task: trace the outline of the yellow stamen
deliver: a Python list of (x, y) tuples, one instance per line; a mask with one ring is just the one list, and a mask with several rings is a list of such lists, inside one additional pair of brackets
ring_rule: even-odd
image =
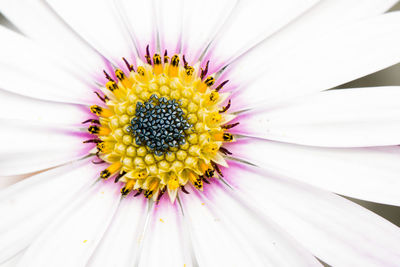
[(118, 85), (113, 81), (108, 81), (106, 84), (106, 88), (112, 92), (114, 92), (114, 91), (119, 89)]
[(176, 77), (178, 73), (178, 69), (180, 60), (178, 55), (174, 55), (171, 60), (171, 63), (169, 67), (169, 73), (168, 73), (170, 77)]
[(101, 126), (94, 125), (90, 125), (88, 129), (89, 133), (98, 135), (103, 136), (108, 135), (112, 132), (111, 131), (109, 128)]
[(107, 168), (100, 173), (100, 178), (105, 179), (109, 178), (111, 176), (121, 168), (122, 164), (118, 161), (113, 163)]
[(186, 84), (190, 84), (188, 83), (192, 82), (194, 70), (194, 68), (190, 66), (187, 66), (185, 69), (185, 78), (184, 80)]
[(200, 168), (206, 177), (211, 178), (213, 176), (214, 172), (213, 168), (209, 166), (203, 162), (200, 163)]
[(135, 180), (131, 179), (129, 179), (126, 183), (124, 187), (121, 190), (121, 194), (125, 196), (129, 194), (132, 190), (136, 182)]
[(102, 117), (110, 117), (115, 114), (109, 109), (100, 107), (101, 106), (96, 105), (92, 105), (90, 108), (90, 111), (96, 115)]
[(155, 194), (158, 189), (159, 184), (159, 180), (158, 179), (154, 179), (150, 184), (149, 189), (145, 191), (144, 195), (146, 198), (150, 198)]
[(200, 83), (198, 90), (200, 93), (204, 93), (206, 91), (207, 87), (211, 87), (215, 82), (215, 78), (213, 77), (209, 77), (204, 80), (204, 81)]
[(218, 141), (229, 142), (233, 141), (233, 135), (231, 133), (225, 132), (218, 132), (213, 135), (214, 139), (214, 140)]
[(115, 74), (118, 79), (122, 84), (125, 88), (128, 88), (132, 86), (132, 84), (126, 76), (122, 70), (118, 69), (116, 69), (115, 72)]
[(203, 183), (202, 178), (191, 171), (188, 173), (190, 182), (194, 185), (195, 188), (201, 191), (203, 190)]
[(155, 75), (158, 75), (162, 73), (163, 71), (163, 67), (161, 63), (161, 56), (158, 54), (154, 54), (153, 58), (154, 70)]

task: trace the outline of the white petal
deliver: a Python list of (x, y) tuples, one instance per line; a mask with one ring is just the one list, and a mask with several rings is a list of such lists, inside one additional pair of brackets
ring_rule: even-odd
[(0, 119), (0, 123), (2, 126), (0, 133), (0, 144), (1, 148), (0, 155), (0, 175), (14, 175), (36, 171), (48, 168), (71, 161), (78, 159), (88, 154), (89, 150), (93, 148), (93, 144), (83, 144), (84, 139), (89, 139), (89, 135), (71, 130), (60, 128), (40, 126), (34, 125), (28, 122), (21, 123), (14, 121)]
[(155, 18), (156, 14), (154, 8), (154, 1), (128, 0), (115, 0), (117, 8), (118, 9), (131, 37), (135, 44), (137, 49), (137, 53), (142, 59), (145, 54), (145, 49), (148, 44), (152, 55), (156, 50), (156, 22)]
[(88, 76), (86, 81), (76, 77), (74, 73), (70, 72), (51, 58), (44, 49), (37, 46), (30, 40), (3, 27), (0, 27), (0, 38), (7, 41), (3, 43), (0, 53), (0, 71), (1, 75), (0, 84), (0, 88), (16, 93), (36, 98), (63, 102), (82, 103), (92, 103), (97, 101), (92, 89), (89, 85), (93, 80)]
[(255, 213), (246, 206), (230, 197), (231, 190), (217, 183), (213, 183), (210, 187), (206, 189), (206, 194), (201, 193), (199, 194), (193, 192), (189, 195), (181, 195), (184, 208), (184, 213), (188, 222), (192, 235), (193, 249), (198, 261), (199, 266), (318, 266), (320, 265), (314, 257), (290, 237), (286, 234), (284, 230), (267, 218), (262, 218)]
[(241, 54), (250, 48), (274, 33), (316, 4), (320, 0), (306, 0), (302, 1), (290, 0), (271, 1), (259, 0), (253, 0), (251, 1), (239, 1), (233, 13), (221, 28), (210, 49), (209, 54), (212, 58), (212, 65), (220, 66), (227, 63), (233, 58)]
[(72, 104), (60, 103), (40, 100), (11, 93), (0, 89), (0, 97), (1, 101), (0, 110), (0, 119), (7, 119), (19, 121), (22, 123), (25, 121), (42, 124), (51, 125), (74, 126), (82, 126), (82, 122), (87, 119), (93, 117), (89, 112), (87, 106)]
[[(398, 0), (363, 0), (362, 4), (357, 0), (325, 0), (319, 2), (295, 20), (275, 34), (266, 39), (243, 56), (238, 58), (233, 67), (233, 72), (238, 71), (243, 74), (246, 70), (239, 66), (254, 66), (256, 69), (263, 68), (263, 66), (274, 66), (274, 59), (278, 58), (293, 48), (293, 42), (301, 42), (313, 39), (326, 32), (344, 25), (348, 25), (354, 22), (383, 13), (396, 3)], [(250, 68), (248, 71), (252, 71)]]
[(140, 254), (140, 261), (138, 266), (142, 267), (173, 266), (191, 266), (190, 251), (185, 241), (188, 241), (183, 226), (182, 213), (178, 204), (172, 205), (168, 199), (164, 197), (159, 204), (154, 206), (152, 218), (149, 223), (148, 229), (142, 242), (142, 250)]
[(147, 200), (138, 198), (129, 197), (122, 200), (120, 205), (111, 223), (99, 245), (96, 249), (87, 265), (88, 267), (107, 266), (130, 266), (138, 259), (138, 249), (143, 233), (147, 216), (146, 215), (146, 208)]
[[(254, 103), (266, 103), (323, 90), (328, 89), (377, 71), (390, 66), (400, 61), (400, 38), (392, 33), (400, 31), (400, 12), (393, 12), (338, 27), (301, 42), (296, 41), (296, 45), (284, 50), (279, 47), (280, 53), (273, 51), (273, 55), (278, 57), (271, 59), (265, 59), (260, 55), (269, 49), (265, 48), (249, 59), (249, 62), (237, 62), (237, 70), (229, 72), (230, 77), (235, 77), (235, 81), (241, 89), (234, 99), (240, 101), (239, 106), (244, 107)], [(254, 62), (261, 62), (262, 66), (257, 66)]]
[(29, 245), (34, 239), (63, 208), (83, 190), (87, 190), (91, 184), (95, 181), (95, 175), (98, 175), (99, 170), (86, 160), (50, 170), (26, 179), (0, 192), (0, 214), (2, 214), (2, 219), (0, 222), (0, 263), (14, 255)]
[[(45, 1), (27, 0), (20, 1), (0, 1), (0, 11), (25, 35), (34, 40), (45, 48), (48, 54), (57, 57), (60, 62), (68, 64), (83, 73), (83, 77), (89, 78), (93, 78), (94, 70), (101, 75), (102, 70), (106, 68), (107, 63), (103, 57), (92, 47), (88, 44), (67, 25), (54, 11)], [(103, 79), (96, 79), (99, 81)]]
[(30, 174), (26, 175), (22, 175), (6, 176), (0, 176), (0, 190), (4, 189), (20, 181), (25, 179), (26, 178), (27, 178), (32, 175)]
[(49, 266), (70, 267), (72, 266), (81, 267), (85, 266), (93, 252), (99, 243), (113, 216), (118, 207), (120, 200), (119, 186), (115, 185), (112, 181), (107, 183), (100, 181), (84, 194), (83, 197), (78, 199), (60, 214), (32, 244), (24, 255), (18, 266), (23, 267), (34, 267), (39, 266), (44, 267)]
[(220, 28), (231, 14), (238, 2), (237, 0), (222, 0), (218, 1), (210, 0), (199, 1), (193, 0), (184, 0), (183, 23), (182, 27), (183, 33), (182, 32), (183, 43), (183, 52), (190, 64), (194, 64), (211, 41), (215, 36)]
[(253, 139), (246, 139), (238, 142), (227, 147), (233, 154), (235, 158), (240, 158), (255, 164), (264, 169), (273, 171), (303, 182), (343, 195), (366, 200), (387, 204), (400, 206), (400, 195), (398, 189), (400, 185), (399, 172), (400, 174), (400, 147), (364, 148), (322, 148), (297, 145)]
[(183, 16), (183, 7), (184, 5), (183, 0), (173, 0), (169, 1), (159, 0), (155, 0), (154, 4), (155, 8), (157, 28), (157, 32), (159, 36), (160, 46), (160, 51), (162, 54), (166, 50), (171, 54), (177, 53), (181, 53), (181, 43)]
[(16, 266), (18, 262), (21, 258), (24, 252), (25, 251), (22, 251), (19, 253), (18, 254), (7, 261), (3, 263), (0, 264), (0, 267), (14, 267)]
[(101, 0), (90, 0), (80, 1), (78, 0), (64, 1), (46, 0), (65, 21), (69, 25), (81, 36), (87, 41), (103, 55), (112, 60), (113, 62), (122, 63), (122, 57), (134, 58), (133, 51), (131, 48), (131, 42), (128, 33), (119, 17), (118, 13), (111, 1)]
[(267, 173), (255, 168), (247, 168), (242, 165), (237, 165), (232, 163), (230, 169), (225, 171), (225, 176), (229, 177), (229, 181), (234, 185), (238, 199), (251, 206), (260, 215), (272, 219), (317, 257), (332, 266), (395, 266), (400, 260), (400, 229), (382, 218), (354, 203), (336, 195), (271, 173)]
[(236, 131), (248, 135), (268, 139), (300, 144), (331, 147), (350, 147), (400, 145), (400, 106), (397, 100), (400, 96), (400, 87), (372, 87), (364, 88), (334, 90), (317, 93), (310, 96), (302, 97), (272, 109), (262, 108), (251, 111), (240, 120), (241, 125)]

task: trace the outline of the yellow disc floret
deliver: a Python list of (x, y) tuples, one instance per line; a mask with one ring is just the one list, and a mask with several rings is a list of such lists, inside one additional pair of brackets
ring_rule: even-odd
[(235, 117), (225, 112), (230, 106), (224, 108), (220, 105), (227, 99), (227, 95), (219, 92), (224, 83), (215, 89), (212, 88), (216, 79), (212, 76), (206, 77), (207, 71), (201, 70), (197, 67), (188, 65), (184, 57), (182, 63), (179, 54), (169, 58), (165, 52), (163, 60), (157, 52), (152, 58), (147, 53), (146, 58), (147, 63), (140, 63), (136, 70), (124, 59), (130, 72), (126, 73), (119, 69), (115, 69), (115, 81), (106, 73), (108, 81), (102, 90), (105, 96), (100, 98), (104, 101), (104, 106), (92, 105), (89, 111), (98, 116), (98, 120), (87, 120), (93, 123), (87, 130), (97, 138), (85, 142), (96, 143), (97, 156), (109, 165), (100, 174), (100, 178), (105, 179), (112, 177), (117, 181), (124, 183), (121, 192), (124, 196), (135, 190), (137, 195), (142, 192), (145, 197), (158, 201), (164, 192), (168, 192), (170, 199), (174, 201), (179, 190), (187, 191), (183, 187), (189, 183), (199, 190), (203, 190), (204, 183), (209, 183), (208, 179), (222, 175), (218, 165), (226, 165), (224, 156), (228, 151), (222, 147), (223, 143), (234, 141), (234, 136), (227, 130), (232, 127), (225, 124)]

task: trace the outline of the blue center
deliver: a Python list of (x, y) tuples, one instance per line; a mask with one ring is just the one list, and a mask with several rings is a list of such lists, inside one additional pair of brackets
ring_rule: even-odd
[(184, 113), (180, 107), (179, 103), (175, 100), (168, 100), (164, 97), (159, 98), (157, 95), (153, 94), (147, 102), (138, 102), (136, 106), (136, 111), (135, 116), (132, 120), (128, 129), (135, 137), (136, 145), (145, 145), (155, 152), (153, 154), (160, 156), (172, 148), (176, 148), (186, 143), (184, 130), (191, 128), (191, 126), (184, 117)]

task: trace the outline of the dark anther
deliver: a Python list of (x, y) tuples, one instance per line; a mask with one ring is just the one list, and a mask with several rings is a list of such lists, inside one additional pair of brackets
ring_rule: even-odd
[(151, 64), (151, 59), (149, 49), (149, 45), (147, 45), (146, 48), (146, 55), (145, 56), (147, 63), (151, 65), (152, 63)]
[(224, 113), (225, 112), (230, 108), (231, 104), (231, 100), (229, 99), (228, 103), (225, 107), (221, 108), (223, 109), (218, 112), (220, 113)]
[(185, 188), (184, 186), (181, 186), (182, 193), (183, 191), (185, 194), (189, 194), (189, 193)]
[(100, 178), (105, 179), (109, 178), (111, 175), (110, 171), (108, 169), (104, 169), (106, 170), (101, 171), (100, 176)]
[(158, 195), (156, 200), (156, 204), (158, 204), (161, 198), (166, 191), (166, 188), (165, 188), (161, 190), (160, 191), (159, 195)]
[(222, 171), (221, 171), (216, 163), (211, 161), (211, 164), (213, 167), (222, 178), (223, 176)]
[(103, 72), (105, 75), (106, 79), (110, 81), (114, 81), (110, 76), (104, 69)]
[(169, 59), (167, 50), (165, 50), (164, 55), (164, 63), (168, 63), (168, 61)]
[(91, 112), (99, 116), (102, 112), (103, 108), (97, 105), (94, 105), (90, 107)]
[(217, 92), (221, 90), (224, 85), (229, 82), (229, 80), (225, 80), (225, 81), (221, 83), (221, 84), (216, 87), (215, 91), (217, 91)]
[(142, 192), (143, 191), (140, 187), (140, 189), (138, 189), (136, 194), (133, 196), (135, 197), (139, 196)]
[(103, 141), (99, 139), (90, 139), (82, 142), (85, 143), (99, 143)]
[(161, 63), (161, 59), (160, 55), (156, 53), (155, 55), (154, 53), (153, 60), (153, 64), (156, 65), (160, 65)]
[(187, 63), (186, 59), (184, 54), (182, 57), (184, 65), (185, 70), (188, 66), (188, 61)]
[(239, 122), (235, 122), (237, 123), (229, 124), (225, 125), (220, 128), (224, 129), (230, 129), (235, 127), (241, 123)]
[(108, 89), (112, 92), (118, 89), (119, 88), (117, 84), (118, 83), (113, 82), (115, 81), (111, 81), (106, 84), (107, 89)]
[(204, 176), (208, 178), (212, 178), (214, 174), (214, 169), (208, 169), (208, 171), (207, 169), (204, 175)]
[(127, 58), (122, 57), (124, 58), (122, 58), (126, 65), (126, 66), (130, 72), (134, 71), (134, 69), (133, 65), (129, 64), (129, 62), (125, 59)]
[(127, 186), (124, 186), (121, 190), (122, 197), (123, 196), (125, 196), (129, 194), (130, 192), (130, 190), (125, 187)]
[(203, 79), (207, 74), (208, 73), (209, 61), (207, 61), (204, 71), (201, 67), (201, 73), (200, 78)]
[(215, 78), (213, 77), (209, 77), (205, 79), (204, 83), (209, 87), (213, 85), (215, 81)]
[(89, 120), (84, 120), (86, 121), (82, 122), (82, 124), (88, 123), (91, 122), (89, 123), (99, 124), (100, 126), (100, 121), (95, 119), (87, 119)]
[(106, 162), (104, 160), (96, 161), (92, 160), (92, 163), (95, 164), (102, 164)]
[(203, 182), (207, 183), (205, 184), (210, 184), (210, 182), (204, 177), (202, 177)]
[(98, 92), (94, 91), (94, 92), (98, 97), (99, 99), (105, 103), (108, 99), (109, 100), (110, 99), (106, 96), (102, 97)]
[(89, 133), (94, 134), (98, 134), (100, 130), (100, 128), (96, 125), (90, 125), (88, 129)]
[(231, 133), (225, 132), (222, 137), (224, 141), (229, 142), (233, 140), (233, 135)]
[(172, 66), (177, 67), (179, 64), (180, 60), (178, 55), (174, 55), (171, 59), (171, 64)]
[(121, 173), (117, 175), (114, 181), (116, 183), (127, 173), (124, 171), (121, 172)]
[(122, 81), (126, 79), (126, 77), (123, 71), (119, 69), (117, 69), (116, 71), (115, 69), (115, 74), (120, 82), (121, 81)]
[(223, 154), (228, 155), (232, 155), (232, 153), (227, 149), (223, 147), (220, 147), (219, 149)]

